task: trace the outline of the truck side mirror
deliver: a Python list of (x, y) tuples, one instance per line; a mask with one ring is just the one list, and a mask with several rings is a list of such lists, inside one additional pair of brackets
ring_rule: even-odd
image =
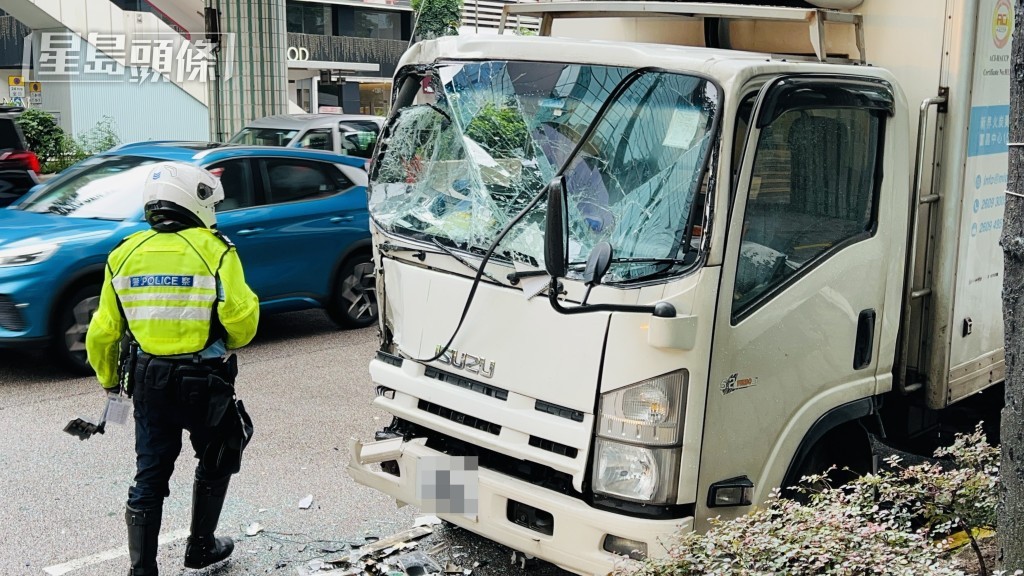
[(564, 178), (560, 176), (549, 183), (547, 187), (547, 207), (545, 227), (545, 248), (544, 255), (546, 272), (554, 279), (564, 277), (566, 273), (567, 261), (565, 234), (566, 230), (565, 195)]

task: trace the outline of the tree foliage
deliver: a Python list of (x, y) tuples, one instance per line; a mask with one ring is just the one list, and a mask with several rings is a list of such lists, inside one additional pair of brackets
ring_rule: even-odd
[(52, 114), (36, 109), (29, 109), (20, 114), (17, 118), (17, 122), (23, 132), (28, 148), (36, 154), (42, 164), (50, 162), (61, 155), (66, 134), (56, 121)]
[(466, 129), (466, 135), (484, 148), (495, 158), (502, 158), (521, 157), (525, 152), (529, 138), (528, 128), (520, 112), (512, 105), (498, 106), (492, 102), (488, 102), (471, 121)]
[(431, 39), (440, 37), (457, 35), (461, 23), (463, 4), (463, 0), (412, 0), (411, 4), (417, 15), (417, 20), (415, 37), (416, 41)]
[(27, 147), (38, 155), (43, 173), (53, 173), (58, 172), (87, 157), (104, 152), (120, 144), (113, 118), (105, 116), (92, 128), (85, 132), (77, 139), (63, 130), (57, 123), (52, 114), (38, 109), (29, 109), (19, 115), (17, 121), (25, 137)]

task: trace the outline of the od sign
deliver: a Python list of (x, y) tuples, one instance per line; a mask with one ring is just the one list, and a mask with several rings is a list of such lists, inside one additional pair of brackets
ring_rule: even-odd
[(310, 54), (308, 49), (304, 47), (300, 47), (290, 46), (287, 50), (287, 59), (297, 61), (308, 61), (310, 57)]

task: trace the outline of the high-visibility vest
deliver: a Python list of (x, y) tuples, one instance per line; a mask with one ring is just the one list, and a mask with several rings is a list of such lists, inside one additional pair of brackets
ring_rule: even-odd
[(166, 356), (199, 352), (224, 334), (217, 318), (217, 302), (224, 297), (218, 275), (219, 265), (231, 244), (210, 230), (203, 228), (189, 228), (175, 232), (159, 232), (148, 230), (130, 236), (111, 253), (109, 260), (112, 287), (129, 330), (143, 351), (156, 356)]

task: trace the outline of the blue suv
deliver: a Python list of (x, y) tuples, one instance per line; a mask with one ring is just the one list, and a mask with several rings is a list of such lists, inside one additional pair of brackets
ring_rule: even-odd
[(218, 176), (225, 187), (225, 200), (217, 206), (218, 228), (236, 244), (249, 284), (259, 297), (263, 313), (323, 307), (333, 321), (343, 327), (363, 327), (375, 324), (377, 316), (363, 159), (319, 151), (281, 148), (220, 146), (203, 143), (149, 143), (129, 144), (83, 161), (35, 189), (6, 209), (0, 209), (0, 347), (48, 346), (56, 357), (77, 373), (91, 372), (85, 357), (84, 336), (98, 300), (106, 257), (123, 237), (148, 227), (143, 218), (141, 189), (145, 176), (155, 163), (171, 160), (195, 163)]

